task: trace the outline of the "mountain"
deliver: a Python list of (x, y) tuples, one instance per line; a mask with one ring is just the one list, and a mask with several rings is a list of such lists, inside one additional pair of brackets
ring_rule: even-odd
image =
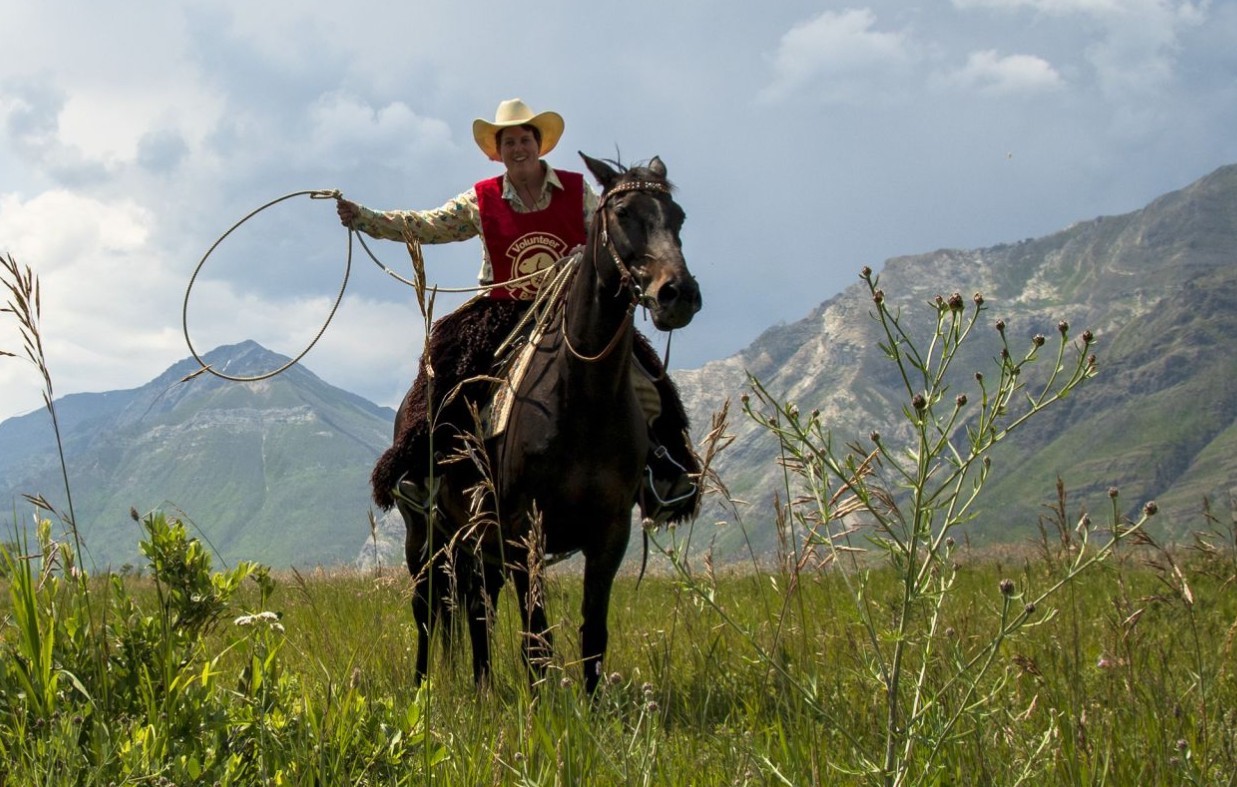
[[(1025, 348), (1036, 333), (1055, 338), (1058, 322), (1067, 320), (1075, 337), (1087, 328), (1096, 335), (1100, 374), (994, 451), (992, 470), (966, 537), (979, 542), (1017, 541), (1031, 535), (1059, 476), (1068, 488), (1071, 512), (1083, 505), (1107, 522), (1108, 488), (1118, 487), (1123, 511), (1133, 516), (1147, 499), (1160, 504), (1155, 528), (1173, 537), (1201, 527), (1204, 497), (1226, 513), (1237, 490), (1237, 336), (1237, 167), (1229, 165), (1130, 214), (1086, 220), (1046, 237), (975, 250), (942, 250), (888, 260), (879, 274), (881, 288), (920, 342), (929, 335), (935, 312), (928, 304), (937, 294), (982, 292), (987, 309), (982, 330), (967, 343), (951, 384), (959, 393), (975, 390), (973, 371), (991, 372), (1000, 346), (992, 323), (1004, 319), (1012, 348)], [(224, 560), (255, 559), (279, 567), (351, 562), (399, 564), (402, 523), (388, 515), (372, 539), (368, 524), (370, 467), (389, 442), (393, 412), (323, 382), (299, 364), (264, 382), (238, 384), (203, 375), (182, 383), (199, 365), (186, 359), (140, 389), (63, 397), (57, 402), (78, 521), (96, 566), (136, 561), (138, 530), (127, 512), (173, 506), (184, 510)], [(712, 503), (692, 536), (712, 542), (718, 559), (774, 551), (773, 500), (784, 488), (776, 441), (743, 414), (738, 404), (752, 374), (776, 397), (820, 412), (837, 445), (865, 440), (874, 429), (891, 445), (910, 436), (899, 416), (907, 398), (895, 367), (884, 359), (867, 289), (858, 281), (799, 320), (770, 328), (740, 354), (693, 369), (673, 372), (700, 439), (725, 401), (733, 402), (728, 432), (736, 438), (714, 466), (735, 497), (746, 501), (736, 512)], [(0, 489), (22, 510), (21, 492), (41, 493), (63, 508), (62, 486), (48, 416), (42, 411), (0, 423)], [(210, 352), (207, 363), (243, 377), (276, 368), (288, 360), (248, 342)]]
[[(261, 382), (235, 383), (205, 374), (183, 381), (199, 364), (186, 358), (143, 387), (124, 391), (69, 395), (56, 401), (79, 531), (94, 565), (118, 567), (138, 560), (139, 529), (129, 515), (131, 507), (143, 512), (156, 508), (182, 510), (224, 561), (256, 560), (278, 567), (350, 562), (369, 533), (369, 471), (378, 455), (389, 445), (394, 412), (328, 384), (299, 364)], [(21, 493), (41, 493), (61, 511), (66, 505), (49, 415), (42, 410), (0, 423), (0, 490), (18, 511), (25, 509)], [(289, 360), (252, 342), (218, 348), (203, 357), (214, 368), (236, 376), (256, 376), (281, 366)]]
[[(963, 357), (956, 391), (977, 390), (971, 372), (991, 372), (1000, 346), (991, 324), (1004, 318), (1013, 347), (1024, 348), (1035, 333), (1055, 338), (1058, 321), (1067, 320), (1075, 337), (1088, 328), (1096, 335), (1100, 374), (1074, 395), (1041, 415), (993, 455), (993, 469), (968, 536), (985, 542), (1018, 539), (1033, 533), (1043, 504), (1053, 502), (1058, 475), (1065, 483), (1073, 507), (1084, 505), (1107, 522), (1108, 488), (1117, 486), (1125, 513), (1135, 514), (1148, 499), (1160, 504), (1156, 526), (1172, 536), (1205, 526), (1201, 513), (1204, 496), (1225, 512), (1237, 488), (1237, 357), (1231, 342), (1237, 340), (1237, 166), (1227, 166), (1132, 213), (1081, 222), (1050, 236), (977, 250), (943, 250), (888, 260), (879, 275), (880, 286), (922, 339), (930, 335), (934, 311), (926, 304), (937, 295), (983, 293), (987, 324)], [(722, 526), (713, 535), (720, 554), (742, 549), (749, 538), (759, 552), (775, 548), (771, 498), (784, 488), (776, 441), (741, 412), (737, 401), (749, 388), (747, 373), (754, 375), (772, 394), (806, 412), (818, 408), (838, 445), (865, 439), (874, 429), (896, 439), (906, 396), (893, 365), (884, 359), (867, 287), (859, 281), (796, 322), (772, 327), (738, 355), (674, 374), (699, 436), (726, 399), (733, 401), (729, 431), (736, 439), (714, 465), (734, 496), (748, 502), (738, 512), (749, 533)], [(712, 506), (703, 520), (734, 521), (735, 513)]]

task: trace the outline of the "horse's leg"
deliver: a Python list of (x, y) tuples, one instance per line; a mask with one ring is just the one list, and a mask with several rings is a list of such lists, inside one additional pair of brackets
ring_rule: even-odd
[(412, 610), (417, 633), (417, 647), (414, 682), (419, 685), (427, 675), (431, 634), (433, 623), (434, 603), (432, 583), (438, 578), (434, 577), (428, 552), (428, 528), (424, 518), (416, 511), (400, 502), (399, 509), (406, 526), (405, 553), (407, 565), (413, 580)]
[(531, 683), (535, 687), (545, 678), (547, 667), (553, 652), (552, 639), (545, 612), (544, 601), (544, 582), (543, 571), (540, 565), (540, 554), (530, 556), (527, 549), (516, 550), (514, 555), (509, 548), (508, 556), (512, 563), (512, 577), (520, 606), (523, 635), (523, 652)]
[(499, 594), (504, 583), (504, 576), (500, 565), (490, 563), (477, 554), (470, 552), (467, 558), (460, 554), (456, 562), (457, 577), (460, 581), (472, 648), (473, 671), (475, 684), (480, 688), (488, 681), (491, 661), (490, 638)]
[(608, 644), (608, 611), (613, 583), (625, 553), (631, 525), (625, 520), (612, 531), (616, 534), (605, 547), (585, 553), (584, 592), (582, 605), (581, 646), (586, 690), (590, 695), (594, 693), (602, 674), (603, 660)]

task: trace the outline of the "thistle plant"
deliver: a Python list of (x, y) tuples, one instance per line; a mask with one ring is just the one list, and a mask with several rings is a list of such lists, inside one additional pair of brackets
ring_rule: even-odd
[[(788, 504), (779, 508), (779, 520), (799, 529), (802, 549), (793, 562), (792, 589), (803, 571), (835, 569), (847, 589), (860, 634), (864, 663), (858, 669), (883, 704), (880, 749), (822, 707), (810, 677), (771, 657), (773, 650), (744, 633), (760, 660), (801, 692), (803, 700), (851, 743), (854, 759), (832, 758), (838, 770), (891, 784), (933, 779), (943, 748), (969, 730), (979, 729), (1002, 705), (994, 701), (1006, 681), (999, 657), (1003, 644), (1020, 630), (1048, 620), (1044, 602), (1080, 574), (1108, 557), (1118, 542), (1139, 531), (1156, 509), (1152, 502), (1134, 523), (1120, 513), (1114, 492), (1108, 528), (1096, 528), (1085, 515), (1078, 523), (1073, 551), (1044, 589), (1019, 588), (1011, 578), (992, 588), (991, 618), (983, 635), (960, 641), (949, 627), (951, 593), (958, 575), (956, 550), (965, 525), (980, 515), (979, 498), (992, 467), (992, 449), (1096, 375), (1095, 338), (1089, 330), (1074, 340), (1067, 322), (1058, 323), (1055, 341), (1036, 334), (1025, 348), (1012, 347), (1004, 320), (994, 323), (999, 346), (994, 373), (973, 372), (973, 387), (955, 389), (964, 346), (983, 325), (987, 308), (982, 294), (938, 296), (928, 305), (935, 317), (931, 333), (921, 340), (880, 288), (877, 277), (866, 267), (861, 275), (870, 295), (884, 358), (895, 367), (904, 399), (894, 438), (873, 429), (865, 440), (839, 445), (818, 411), (804, 412), (793, 402), (779, 401), (757, 378), (749, 377), (752, 394), (741, 397), (746, 414), (780, 442), (781, 462), (788, 470)], [(892, 592), (874, 581), (874, 571), (883, 567), (895, 577)], [(682, 575), (709, 601), (708, 590), (683, 568)]]

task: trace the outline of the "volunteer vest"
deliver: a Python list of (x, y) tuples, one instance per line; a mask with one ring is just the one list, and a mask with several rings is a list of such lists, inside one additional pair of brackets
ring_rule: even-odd
[[(501, 284), (535, 272), (552, 264), (574, 247), (585, 243), (587, 239), (584, 223), (583, 176), (579, 173), (555, 170), (564, 189), (553, 189), (548, 206), (543, 210), (520, 214), (502, 197), (503, 181), (502, 175), (475, 184), (483, 236), (491, 265), (494, 284)], [(497, 287), (489, 291), (490, 298), (528, 300), (533, 299), (540, 281), (530, 280), (508, 287)]]

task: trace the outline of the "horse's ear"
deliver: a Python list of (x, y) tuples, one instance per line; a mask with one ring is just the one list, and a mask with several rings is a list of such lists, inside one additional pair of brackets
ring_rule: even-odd
[(655, 156), (648, 165), (653, 174), (660, 178), (665, 179), (667, 173), (666, 168), (659, 156)]
[(589, 170), (597, 180), (603, 191), (608, 189), (618, 177), (618, 173), (611, 167), (603, 161), (592, 158), (582, 152), (578, 152)]

